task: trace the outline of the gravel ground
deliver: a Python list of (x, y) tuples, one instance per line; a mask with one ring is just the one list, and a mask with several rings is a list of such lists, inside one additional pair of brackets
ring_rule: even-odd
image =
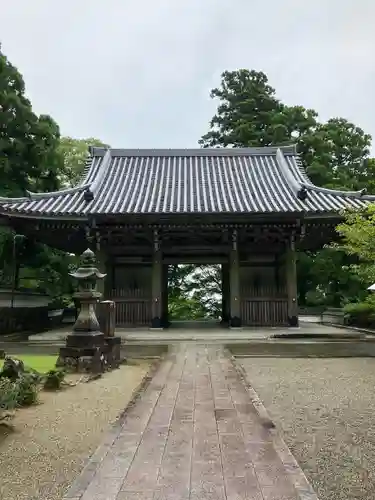
[(0, 442), (0, 500), (60, 500), (68, 487), (82, 469), (88, 456), (92, 454), (100, 443), (109, 424), (116, 419), (131, 398), (133, 391), (145, 375), (150, 365), (146, 362), (138, 365), (125, 365), (95, 381), (84, 383), (57, 393), (40, 393), (43, 404), (20, 410), (13, 421), (16, 431)]
[(249, 380), (273, 418), (277, 426), (283, 430), (284, 438), (312, 484), (321, 500), (374, 500), (375, 496), (375, 358), (321, 359), (248, 358), (240, 360), (247, 372)]

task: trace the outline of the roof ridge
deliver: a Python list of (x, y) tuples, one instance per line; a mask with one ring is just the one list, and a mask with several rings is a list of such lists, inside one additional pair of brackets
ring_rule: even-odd
[(111, 164), (112, 155), (111, 153), (111, 149), (108, 147), (97, 172), (92, 182), (88, 184), (86, 188), (86, 192), (89, 196), (88, 195), (87, 201), (91, 201), (95, 193), (98, 189), (102, 182)]
[(279, 148), (276, 153), (276, 159), (277, 163), (279, 166), (282, 173), (290, 186), (297, 196), (300, 191), (302, 187), (302, 184), (294, 177), (288, 164), (281, 149)]
[(302, 163), (301, 154), (302, 153), (296, 152), (295, 159), (296, 164), (299, 172), (302, 178), (305, 179), (306, 183), (311, 185), (313, 184), (309, 178), (307, 172)]
[(87, 184), (87, 179), (89, 178), (93, 164), (94, 157), (91, 150), (91, 146), (88, 149), (88, 155), (86, 156), (84, 168), (82, 173), (77, 184), (77, 186)]
[[(118, 156), (127, 157), (131, 156), (136, 157), (144, 157), (161, 156), (165, 157), (190, 156), (243, 156), (266, 155), (274, 155), (279, 148), (286, 154), (296, 155), (296, 146), (292, 143), (291, 145), (269, 146), (260, 147), (234, 148), (223, 147), (213, 148), (169, 148), (137, 149), (131, 149), (109, 148), (111, 152), (111, 157)], [(105, 156), (108, 149), (101, 147), (92, 147), (90, 151), (93, 156)]]

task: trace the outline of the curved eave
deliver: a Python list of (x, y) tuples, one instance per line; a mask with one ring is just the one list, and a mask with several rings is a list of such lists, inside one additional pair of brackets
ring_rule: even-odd
[(74, 214), (54, 214), (38, 213), (16, 212), (10, 212), (4, 211), (0, 206), (0, 218), (9, 220), (14, 219), (26, 219), (45, 220), (68, 221), (84, 222), (89, 221), (90, 217), (84, 215)]
[(89, 148), (90, 154), (86, 162), (86, 166), (82, 178), (77, 185), (70, 188), (65, 188), (57, 191), (36, 193), (31, 191), (26, 191), (27, 196), (18, 198), (0, 197), (0, 203), (8, 205), (31, 202), (41, 200), (48, 200), (78, 193), (82, 193), (86, 191), (94, 191), (102, 181), (110, 161), (111, 153), (109, 149), (105, 150), (103, 156), (92, 157), (91, 153), (95, 148)]
[(54, 198), (61, 196), (74, 194), (78, 192), (83, 192), (91, 187), (91, 183), (87, 183), (85, 184), (70, 188), (68, 188), (58, 191), (46, 193), (35, 193), (30, 191), (26, 191), (27, 195), (26, 201), (27, 200), (33, 201), (36, 200)]
[(301, 164), (299, 157), (295, 156), (292, 160), (290, 156), (282, 155), (281, 164), (283, 169), (286, 173), (289, 183), (293, 188), (298, 198), (302, 199), (308, 205), (310, 200), (317, 203), (321, 203), (322, 207), (327, 209), (329, 205), (333, 209), (341, 211), (347, 209), (359, 209), (364, 208), (371, 203), (375, 203), (375, 195), (365, 195), (365, 190), (355, 191), (347, 191), (325, 188), (314, 185), (308, 178)]
[(88, 204), (90, 199), (94, 197), (106, 174), (110, 161), (111, 155), (110, 150), (104, 150), (103, 155), (95, 157), (91, 156), (89, 157), (82, 180), (77, 186), (47, 193), (35, 193), (28, 191), (27, 197), (17, 198), (0, 198), (0, 213), (12, 217), (45, 218), (53, 217), (70, 219), (87, 219), (88, 217), (84, 210)]

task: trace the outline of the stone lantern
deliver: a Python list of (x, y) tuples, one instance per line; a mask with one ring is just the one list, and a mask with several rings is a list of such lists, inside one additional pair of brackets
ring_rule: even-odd
[[(70, 274), (74, 278), (78, 281), (78, 290), (74, 295), (74, 297), (80, 305), (80, 310), (71, 334), (67, 336), (66, 342), (66, 346), (60, 349), (59, 357), (56, 365), (73, 369), (76, 371), (99, 373), (113, 366), (113, 348), (116, 347), (119, 354), (119, 346), (121, 339), (117, 337), (112, 337), (108, 341), (100, 327), (96, 314), (96, 305), (102, 295), (97, 289), (97, 281), (102, 279), (107, 275), (102, 273), (97, 269), (95, 254), (88, 248), (81, 256), (80, 266), (75, 272)], [(109, 360), (111, 361), (109, 367), (108, 364)]]
[(74, 294), (74, 298), (80, 303), (80, 311), (73, 328), (73, 332), (79, 335), (88, 334), (93, 337), (99, 335), (103, 335), (100, 331), (99, 323), (96, 316), (95, 307), (102, 294), (97, 289), (97, 281), (102, 279), (107, 275), (102, 273), (95, 267), (96, 261), (94, 253), (88, 248), (81, 256), (81, 266), (73, 273), (69, 274), (78, 281), (78, 291)]

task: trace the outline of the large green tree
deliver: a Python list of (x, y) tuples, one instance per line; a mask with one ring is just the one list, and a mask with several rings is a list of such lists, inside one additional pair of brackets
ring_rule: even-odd
[(211, 90), (211, 97), (218, 100), (217, 112), (210, 122), (210, 130), (199, 141), (203, 147), (229, 146), (242, 147), (255, 147), (296, 143), (310, 179), (319, 186), (352, 189), (360, 189), (367, 186), (369, 168), (368, 161), (371, 137), (360, 128), (342, 118), (334, 118), (320, 124), (316, 111), (299, 106), (289, 106), (282, 103), (276, 96), (275, 89), (269, 85), (267, 76), (262, 72), (241, 69), (236, 71), (227, 71), (222, 74), (220, 86)]
[[(301, 136), (298, 143), (299, 149), (303, 157), (308, 175), (312, 182), (319, 186), (342, 189), (353, 190), (368, 188), (373, 189), (372, 185), (368, 186), (368, 180), (370, 171), (368, 160), (371, 143), (371, 136), (355, 125), (342, 118), (333, 118), (322, 124), (318, 124), (314, 129)], [(372, 166), (372, 176), (374, 171)]]
[(218, 146), (225, 147), (251, 147), (266, 146), (277, 144), (289, 143), (292, 139), (297, 140), (315, 128), (317, 124), (316, 119), (317, 115), (315, 111), (306, 109), (301, 106), (287, 107), (276, 96), (274, 88), (269, 85), (267, 76), (263, 72), (251, 71), (242, 69), (235, 71), (226, 71), (222, 74), (220, 86), (211, 90), (211, 98), (218, 100), (217, 112), (211, 120), (209, 132), (204, 135), (199, 142), (204, 147), (214, 147)]
[(56, 189), (58, 185), (58, 173), (62, 166), (62, 160), (57, 151), (57, 146), (59, 142), (59, 127), (49, 115), (36, 115), (33, 111), (30, 102), (25, 94), (25, 87), (23, 79), (17, 68), (10, 63), (0, 47), (0, 195), (24, 195), (26, 190), (43, 190)]
[[(27, 190), (36, 191), (46, 191), (55, 190), (61, 187), (60, 179), (65, 175), (63, 156), (59, 150), (60, 138), (59, 127), (49, 115), (38, 115), (34, 112), (25, 92), (25, 85), (21, 74), (0, 49), (0, 196), (23, 196)], [(15, 281), (16, 286), (25, 286), (48, 292), (55, 298), (70, 292), (71, 282), (67, 275), (73, 260), (70, 256), (29, 239), (22, 238), (14, 240), (12, 232), (4, 227), (0, 232), (0, 281), (2, 285), (10, 286)], [(17, 256), (14, 262), (14, 252)]]

